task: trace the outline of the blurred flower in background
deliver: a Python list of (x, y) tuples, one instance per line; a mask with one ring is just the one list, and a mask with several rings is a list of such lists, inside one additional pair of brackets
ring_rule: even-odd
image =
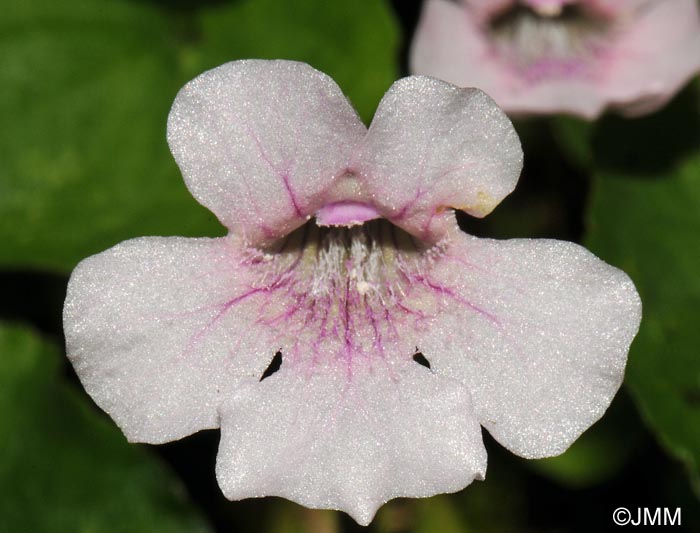
[(609, 107), (629, 116), (651, 113), (668, 101), (700, 68), (700, 17), (696, 0), (426, 0), (412, 47), (410, 65), (413, 72), (437, 77), (459, 85), (481, 88), (510, 114), (566, 113), (592, 119)]

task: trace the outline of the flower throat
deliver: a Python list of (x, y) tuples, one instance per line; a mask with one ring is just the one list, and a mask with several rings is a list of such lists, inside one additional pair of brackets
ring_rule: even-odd
[(404, 292), (403, 286), (411, 277), (420, 263), (435, 252), (414, 237), (384, 219), (380, 219), (353, 226), (318, 226), (315, 220), (311, 220), (284, 238), (264, 254), (263, 258), (270, 263), (274, 271), (273, 277), (283, 280), (286, 272), (295, 272), (305, 278), (306, 291), (310, 297), (332, 297), (343, 294), (367, 298), (378, 298), (385, 306), (394, 301)]
[[(448, 291), (431, 280), (430, 275), (434, 262), (444, 253), (441, 244), (428, 246), (382, 218), (351, 227), (318, 226), (313, 219), (267, 250), (250, 250), (248, 264), (258, 272), (256, 286), (249, 288), (260, 294), (266, 303), (260, 306), (256, 323), (268, 327), (279, 336), (279, 347), (286, 347), (285, 360), (301, 362), (310, 369), (321, 361), (344, 361), (350, 368), (358, 358), (385, 358), (386, 351), (394, 352), (401, 339), (397, 331), (404, 327), (412, 331), (438, 312), (451, 298)], [(299, 350), (301, 340), (307, 347), (307, 351)], [(409, 358), (411, 351), (401, 355)]]
[(538, 11), (520, 2), (495, 15), (489, 23), (487, 31), (493, 35), (498, 51), (518, 66), (524, 68), (530, 68), (539, 64), (552, 66), (553, 61), (559, 63), (585, 59), (599, 49), (599, 43), (609, 30), (609, 22), (599, 14), (580, 4), (567, 4), (550, 11)]

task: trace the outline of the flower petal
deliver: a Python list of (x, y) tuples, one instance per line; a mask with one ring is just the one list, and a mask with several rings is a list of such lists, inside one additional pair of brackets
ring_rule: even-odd
[(404, 363), (387, 367), (359, 368), (350, 378), (342, 370), (335, 372), (330, 368), (311, 376), (305, 376), (293, 367), (286, 369), (284, 361), (280, 371), (261, 382), (252, 382), (222, 408), (222, 436), (217, 465), (217, 477), (224, 493), (230, 499), (278, 495), (313, 508), (330, 508), (346, 511), (361, 524), (368, 525), (380, 505), (392, 498), (403, 496), (424, 496), (459, 490), (475, 479), (483, 479), (486, 467), (486, 455), (479, 426), (474, 418), (468, 392), (456, 381), (439, 377), (418, 364)]
[(267, 242), (286, 234), (306, 221), (323, 203), (324, 194), (338, 176), (343, 175), (351, 149), (364, 136), (366, 129), (334, 81), (329, 77), (305, 64), (289, 61), (244, 60), (229, 63), (204, 73), (187, 84), (176, 97), (168, 121), (168, 141), (190, 191), (204, 205), (213, 211), (225, 226), (251, 243)]
[(202, 429), (219, 427), (217, 410), (221, 395), (244, 377), (260, 376), (274, 354), (274, 342), (267, 338), (265, 330), (254, 330), (253, 294), (246, 300), (250, 281), (247, 271), (241, 267), (241, 255), (229, 239), (141, 238), (124, 242), (107, 251), (84, 260), (75, 270), (70, 280), (64, 312), (64, 326), (68, 355), (86, 389), (100, 407), (113, 417), (131, 441), (158, 443), (174, 440)]
[(641, 6), (637, 6), (635, 17), (619, 35), (619, 41), (607, 62), (608, 71), (606, 89), (610, 99), (625, 115), (634, 116), (650, 112), (662, 106), (693, 76), (700, 71), (700, 13), (696, 0), (667, 0), (658, 2), (646, 2)]
[(519, 455), (530, 458), (546, 457), (563, 452), (584, 430), (601, 417), (622, 382), (628, 349), (638, 329), (641, 311), (640, 301), (633, 284), (623, 272), (603, 262), (582, 247), (571, 243), (549, 240), (520, 240), (496, 241), (463, 235), (458, 237), (430, 275), (434, 286), (449, 287), (454, 312), (436, 316), (431, 334), (419, 346), (437, 373), (460, 379), (471, 392), (479, 421), (500, 443)]
[(506, 84), (510, 76), (503, 69), (498, 59), (494, 57), (480, 24), (487, 20), (492, 12), (491, 1), (461, 3), (448, 0), (426, 0), (422, 11), (411, 47), (409, 60), (411, 72), (436, 77), (464, 87), (477, 87), (485, 91), (498, 102), (499, 100), (493, 91)]
[(522, 152), (519, 140), (511, 122), (487, 95), (476, 89), (462, 89), (439, 80), (421, 76), (413, 76), (396, 81), (381, 101), (365, 140), (353, 156), (352, 169), (361, 175), (383, 214), (397, 225), (423, 239), (436, 240), (443, 236), (451, 221), (451, 214), (446, 212), (445, 207), (453, 207), (481, 217), (489, 213), (516, 185), (522, 166)]

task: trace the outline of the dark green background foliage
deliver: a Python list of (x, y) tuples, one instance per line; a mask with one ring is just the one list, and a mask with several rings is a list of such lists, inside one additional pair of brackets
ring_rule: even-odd
[[(164, 446), (129, 445), (111, 421), (88, 399), (63, 355), (60, 315), (68, 274), (79, 260), (128, 238), (143, 235), (217, 236), (225, 232), (216, 219), (189, 196), (165, 142), (167, 112), (179, 87), (204, 70), (237, 58), (285, 58), (308, 62), (336, 79), (367, 123), (391, 81), (405, 73), (406, 47), (419, 12), (419, 0), (335, 2), (316, 0), (149, 1), (145, 0), (4, 0), (0, 22), (0, 295), (0, 533), (10, 532), (215, 531), (321, 532), (360, 530), (347, 516), (328, 511), (310, 511), (276, 498), (229, 503), (218, 492), (213, 470), (218, 434), (210, 431)], [(396, 500), (380, 510), (371, 530), (425, 532), (589, 531), (610, 528), (612, 510), (620, 506), (682, 507), (685, 528), (700, 528), (700, 174), (700, 91), (695, 83), (653, 116), (632, 120), (609, 116), (593, 124), (562, 117), (517, 122), (527, 159), (519, 188), (487, 220), (459, 219), (465, 230), (478, 235), (505, 238), (519, 236), (563, 238), (582, 242), (607, 261), (624, 269), (635, 281), (644, 303), (644, 321), (631, 352), (625, 385), (605, 417), (559, 458), (524, 462), (506, 452), (485, 435), (489, 456), (488, 480), (459, 493), (423, 500)]]
[(180, 86), (201, 72), (236, 58), (284, 58), (305, 61), (333, 76), (368, 122), (380, 97), (398, 75), (395, 61), (399, 29), (387, 6), (379, 0), (343, 3), (320, 2), (316, 0), (242, 0), (197, 8), (183, 4), (169, 7), (166, 3), (110, 0), (5, 0), (0, 21), (0, 70), (3, 87), (0, 109), (6, 127), (0, 129), (0, 242), (0, 261), (3, 265), (69, 271), (79, 260), (127, 238), (142, 235), (215, 235), (223, 233), (214, 217), (195, 202), (187, 192), (166, 144), (164, 133), (168, 110)]

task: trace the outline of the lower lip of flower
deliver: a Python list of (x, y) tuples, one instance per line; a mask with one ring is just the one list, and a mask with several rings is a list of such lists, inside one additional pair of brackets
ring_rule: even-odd
[(530, 81), (559, 77), (565, 78), (587, 76), (587, 65), (604, 51), (606, 40), (611, 38), (612, 22), (605, 14), (579, 2), (567, 3), (546, 3), (529, 5), (519, 2), (515, 2), (508, 7), (493, 15), (485, 26), (485, 31), (493, 45), (494, 53), (506, 61), (519, 72), (522, 77)]

